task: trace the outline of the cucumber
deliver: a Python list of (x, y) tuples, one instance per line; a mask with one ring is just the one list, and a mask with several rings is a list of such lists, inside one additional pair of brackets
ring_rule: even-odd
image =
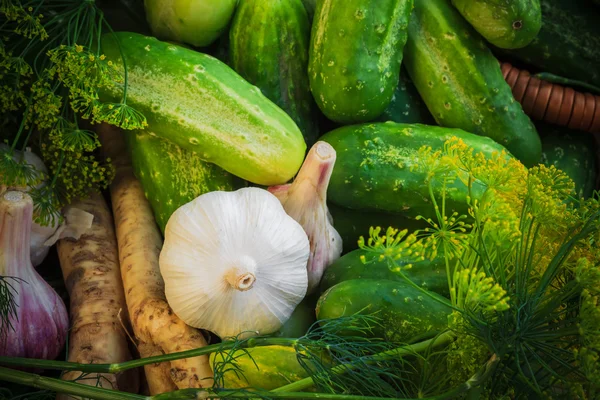
[[(128, 71), (127, 103), (145, 115), (148, 123), (147, 130), (176, 144), (184, 149), (196, 152), (201, 159), (215, 164), (227, 171), (246, 180), (261, 185), (284, 184), (297, 173), (303, 161), (306, 150), (306, 144), (300, 131), (292, 119), (282, 110), (262, 94), (259, 89), (250, 84), (225, 64), (211, 56), (162, 42), (154, 38), (126, 32), (102, 35), (102, 51), (110, 59), (116, 62), (121, 59), (121, 51), (125, 55)], [(102, 90), (101, 101), (118, 102), (122, 97), (122, 84), (116, 84)], [(122, 71), (122, 63), (118, 62), (117, 66)]]
[(397, 229), (407, 229), (411, 232), (417, 229), (425, 228), (427, 224), (422, 221), (405, 217), (401, 214), (397, 214), (350, 209), (338, 206), (329, 201), (328, 208), (333, 220), (333, 226), (340, 235), (342, 239), (343, 247), (343, 254), (347, 253), (358, 248), (358, 239), (362, 236), (368, 239), (369, 233), (369, 228), (373, 226), (380, 226), (386, 228), (390, 226)]
[(596, 149), (596, 144), (593, 136), (557, 126), (543, 123), (537, 123), (538, 129), (542, 135), (543, 152), (542, 163), (549, 166), (553, 165), (564, 172), (573, 180), (578, 198), (589, 198), (593, 193), (595, 187), (597, 172)]
[[(322, 292), (341, 282), (356, 279), (382, 279), (400, 282), (407, 282), (399, 274), (391, 271), (387, 260), (380, 261), (377, 254), (365, 250), (357, 249), (343, 256), (330, 265), (326, 270), (321, 281), (320, 288)], [(417, 262), (413, 262), (408, 258), (400, 259), (395, 262), (401, 267), (412, 263), (412, 268), (401, 270), (409, 279), (419, 286), (449, 298), (449, 290), (445, 262), (441, 256), (431, 261), (427, 260)], [(361, 256), (365, 256), (366, 264), (361, 261)]]
[(191, 201), (200, 195), (212, 191), (232, 191), (243, 186), (242, 181), (213, 164), (202, 161), (192, 152), (184, 150), (168, 141), (144, 131), (126, 131), (124, 135), (131, 158), (135, 174), (144, 189), (144, 193), (150, 204), (159, 227), (163, 233), (169, 218), (177, 208)]
[(147, 20), (155, 36), (160, 39), (167, 39), (190, 44), (199, 47), (210, 45), (225, 31), (234, 12), (238, 0), (220, 0), (216, 2), (209, 0), (144, 0)]
[(238, 7), (229, 34), (229, 58), (231, 67), (250, 83), (257, 86), (264, 95), (289, 114), (303, 133), (308, 147), (315, 143), (318, 136), (318, 128), (315, 113), (316, 106), (310, 90), (307, 72), (309, 43), (311, 30), (307, 14), (301, 0), (243, 0)]
[(304, 368), (299, 364), (296, 351), (291, 347), (274, 345), (256, 347), (235, 351), (227, 350), (223, 353), (210, 353), (210, 363), (213, 371), (217, 363), (222, 363), (228, 357), (235, 357), (235, 362), (240, 371), (237, 373), (228, 366), (229, 370), (224, 373), (223, 380), (224, 388), (231, 389), (251, 387), (257, 389), (271, 390), (305, 378), (309, 375)]
[(461, 14), (487, 41), (500, 48), (510, 49), (521, 48), (529, 44), (539, 33), (542, 23), (540, 1), (536, 0), (452, 0), (453, 4)]
[(433, 117), (422, 100), (414, 85), (408, 76), (405, 68), (401, 68), (399, 83), (395, 90), (390, 103), (381, 115), (373, 121), (385, 122), (390, 121), (402, 123), (420, 123), (434, 125), (435, 121)]
[[(405, 342), (426, 332), (441, 331), (447, 328), (447, 319), (451, 311), (450, 307), (430, 297), (419, 290), (405, 283), (387, 280), (367, 279), (356, 279), (341, 282), (328, 289), (319, 299), (316, 310), (318, 320), (345, 317), (358, 314), (365, 315), (373, 314), (379, 320), (379, 324), (372, 326), (370, 331), (363, 331), (362, 336), (381, 338), (394, 342)], [(342, 336), (351, 335), (361, 335), (358, 332), (343, 328), (337, 333)], [(361, 328), (370, 328), (360, 320), (354, 325)], [(441, 301), (449, 301), (434, 293), (429, 293)]]
[(502, 57), (510, 56), (529, 64), (542, 71), (600, 86), (600, 22), (600, 9), (592, 6), (581, 0), (540, 0), (542, 13), (542, 27), (536, 38), (526, 47), (509, 51), (497, 49)]
[[(441, 150), (445, 142), (454, 136), (460, 138), (477, 153), (482, 152), (487, 156), (505, 149), (491, 139), (471, 134), (458, 129), (430, 126), (419, 124), (405, 124), (387, 122), (356, 125), (341, 127), (324, 135), (319, 139), (329, 143), (336, 151), (337, 158), (328, 188), (328, 201), (342, 207), (359, 210), (402, 214), (405, 218), (415, 219), (418, 215), (436, 220), (435, 211), (430, 199), (428, 186), (424, 183), (426, 178), (425, 173), (415, 170), (411, 171), (412, 159), (422, 146), (428, 145), (434, 150)], [(457, 178), (454, 183), (448, 185), (446, 196), (446, 213), (450, 214), (455, 211), (468, 216), (467, 187)], [(473, 198), (478, 198), (483, 193), (484, 185), (476, 182), (473, 185)], [(436, 199), (441, 199), (440, 182), (432, 182)]]
[(520, 105), (514, 98), (511, 89), (504, 79), (498, 62), (479, 35), (446, 0), (415, 0), (415, 8), (409, 24), (409, 36), (405, 50), (405, 65), (410, 76), (427, 106), (440, 126), (459, 128), (471, 133), (492, 138), (506, 148), (527, 167), (537, 164), (541, 156), (541, 142), (533, 124)]
[(316, 10), (317, 0), (302, 0), (302, 2), (304, 6), (308, 16), (310, 22), (312, 23), (314, 17), (315, 11)]
[(397, 85), (404, 46), (407, 38), (407, 26), (413, 6), (413, 0), (318, 0), (312, 28), (308, 70), (311, 90), (320, 109), (332, 121), (344, 124), (369, 121), (381, 115), (390, 102)]

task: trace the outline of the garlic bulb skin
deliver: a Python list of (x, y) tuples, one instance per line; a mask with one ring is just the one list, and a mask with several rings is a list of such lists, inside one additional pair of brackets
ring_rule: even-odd
[(283, 325), (306, 294), (308, 282), (306, 267), (309, 254), (309, 242), (303, 228), (286, 213), (277, 198), (264, 189), (250, 187), (231, 192), (218, 191), (206, 193), (181, 207), (170, 217), (165, 230), (165, 239), (159, 260), (161, 273), (165, 282), (165, 292), (168, 303), (179, 318), (192, 327), (209, 330), (222, 338), (240, 335), (244, 337), (275, 332)]
[(328, 143), (323, 141), (317, 141), (310, 150), (297, 176), (291, 184), (270, 187), (268, 190), (280, 200), (287, 214), (300, 223), (308, 236), (310, 244), (310, 254), (307, 266), (308, 276), (308, 294), (312, 294), (318, 286), (323, 274), (327, 267), (340, 257), (343, 249), (341, 237), (333, 226), (333, 221), (327, 206), (327, 189), (335, 163), (336, 157), (335, 149)]
[(0, 276), (19, 278), (8, 282), (12, 285), (13, 301), (17, 306), (15, 312), (9, 319), (12, 327), (0, 332), (0, 356), (54, 359), (60, 354), (67, 338), (69, 319), (65, 304), (51, 286), (35, 271), (30, 259), (29, 244), (32, 221), (33, 204), (29, 195), (18, 191), (8, 191), (0, 195)]

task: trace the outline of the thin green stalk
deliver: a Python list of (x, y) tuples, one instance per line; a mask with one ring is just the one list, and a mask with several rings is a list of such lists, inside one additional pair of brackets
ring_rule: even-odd
[[(401, 357), (425, 351), (433, 346), (442, 346), (450, 343), (455, 339), (454, 334), (450, 332), (446, 332), (434, 338), (417, 343), (400, 347), (373, 355), (362, 357), (362, 361), (372, 363)], [(290, 392), (301, 391), (310, 388), (314, 385), (314, 381), (312, 377), (308, 377), (273, 390), (273, 392)], [(334, 367), (329, 371), (333, 375), (338, 375), (350, 370), (356, 369), (357, 365), (353, 363), (346, 363)]]
[(73, 371), (80, 371), (88, 373), (116, 373), (151, 364), (194, 357), (205, 355), (219, 351), (235, 348), (250, 348), (254, 347), (276, 345), (292, 347), (299, 342), (299, 339), (278, 338), (252, 338), (239, 343), (233, 342), (227, 342), (211, 345), (196, 349), (173, 353), (154, 356), (120, 363), (106, 364), (86, 364), (55, 360), (47, 360), (0, 356), (0, 365), (21, 367), (38, 368), (54, 370)]

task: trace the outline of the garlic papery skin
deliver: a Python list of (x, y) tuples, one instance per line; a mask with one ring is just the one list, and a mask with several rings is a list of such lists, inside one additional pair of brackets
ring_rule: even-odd
[[(29, 248), (33, 206), (32, 201), (28, 194), (18, 191), (6, 191), (0, 197), (0, 275), (12, 285), (11, 291), (16, 308), (16, 314), (9, 317), (11, 326), (0, 331), (0, 355), (18, 357), (54, 359), (59, 355), (65, 343), (69, 321), (65, 304), (54, 290), (35, 270), (31, 262)], [(6, 277), (19, 278), (17, 280)]]
[(277, 198), (264, 189), (249, 187), (230, 192), (217, 191), (204, 194), (179, 208), (170, 218), (165, 229), (165, 240), (159, 258), (160, 269), (165, 283), (165, 292), (168, 303), (179, 318), (192, 327), (209, 330), (222, 338), (237, 336), (244, 337), (275, 332), (287, 321), (295, 308), (305, 296), (308, 283), (306, 267), (309, 255), (309, 241), (302, 227), (287, 214)]
[(310, 253), (307, 266), (308, 276), (308, 287), (307, 294), (312, 293), (318, 286), (326, 268), (339, 258), (342, 252), (342, 239), (333, 226), (333, 221), (327, 207), (327, 189), (334, 168), (336, 157), (335, 149), (328, 143), (319, 140), (310, 150), (298, 174), (292, 184), (283, 185), (270, 187), (268, 190), (280, 200), (287, 214), (300, 223), (308, 236), (310, 244)]

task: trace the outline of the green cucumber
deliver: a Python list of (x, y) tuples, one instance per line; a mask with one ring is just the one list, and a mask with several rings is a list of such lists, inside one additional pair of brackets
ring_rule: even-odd
[(578, 197), (589, 198), (593, 193), (596, 183), (597, 170), (596, 149), (596, 144), (593, 136), (558, 126), (541, 123), (536, 124), (542, 136), (543, 152), (542, 163), (549, 166), (552, 165), (566, 173), (573, 181), (575, 185), (575, 190)]
[(333, 226), (340, 235), (342, 239), (343, 247), (343, 254), (349, 252), (358, 248), (358, 241), (361, 236), (368, 238), (369, 234), (369, 230), (371, 226), (392, 227), (400, 230), (407, 229), (411, 232), (417, 229), (425, 228), (427, 224), (420, 220), (411, 219), (399, 214), (350, 209), (338, 206), (332, 202), (328, 202), (328, 208), (333, 220)]
[(317, 141), (318, 129), (315, 113), (316, 106), (310, 90), (307, 72), (309, 43), (311, 30), (307, 14), (301, 0), (243, 0), (238, 7), (229, 34), (229, 58), (231, 67), (250, 83), (257, 86), (264, 95), (289, 114), (303, 133), (309, 147)]
[(221, 0), (217, 2), (210, 0), (144, 0), (147, 20), (155, 36), (161, 39), (167, 39), (190, 44), (199, 47), (210, 45), (225, 31), (234, 12), (238, 0)]
[[(451, 312), (451, 308), (443, 303), (449, 301), (433, 292), (426, 293), (405, 283), (387, 280), (367, 279), (355, 279), (341, 282), (333, 286), (323, 293), (318, 302), (316, 310), (318, 320), (323, 320), (358, 315), (372, 315), (380, 320), (376, 326), (368, 325), (360, 319), (355, 323), (354, 327), (366, 328), (361, 334), (368, 337), (382, 338), (394, 342), (403, 342), (428, 332), (442, 331), (447, 328), (448, 316)], [(342, 329), (337, 334), (342, 335), (359, 335), (359, 333), (350, 329)]]
[(314, 16), (317, 4), (317, 0), (302, 0), (302, 2), (305, 8), (310, 22), (312, 23)]
[(305, 378), (308, 374), (298, 361), (296, 350), (292, 347), (274, 345), (272, 346), (264, 346), (235, 350), (237, 351), (226, 350), (222, 353), (210, 353), (210, 364), (213, 369), (229, 357), (235, 357), (235, 362), (239, 372), (237, 373), (228, 366), (223, 378), (224, 387), (228, 389), (245, 388), (249, 387), (257, 389), (271, 390)]
[(500, 48), (510, 49), (521, 48), (532, 42), (540, 31), (542, 20), (540, 0), (452, 0), (453, 4), (467, 21), (489, 42)]
[(568, 78), (582, 81), (600, 87), (600, 14), (600, 10), (581, 0), (540, 0), (542, 13), (542, 27), (536, 38), (526, 47), (509, 51), (500, 49), (498, 51), (503, 57), (510, 56), (529, 64), (539, 70)]
[(178, 146), (149, 132), (141, 131), (126, 131), (124, 134), (136, 177), (140, 180), (146, 196), (150, 204), (159, 227), (163, 233), (169, 218), (179, 207), (191, 201), (202, 194), (213, 191), (231, 191), (243, 186), (241, 180), (223, 170), (217, 166), (200, 160), (197, 155)]
[(289, 338), (298, 338), (306, 334), (310, 327), (316, 322), (315, 307), (316, 302), (318, 299), (313, 295), (305, 298), (297, 305), (289, 319), (284, 324), (276, 333), (270, 336)]
[(541, 142), (533, 124), (520, 105), (514, 98), (511, 89), (504, 79), (498, 62), (479, 35), (450, 4), (448, 0), (415, 0), (415, 9), (409, 24), (409, 35), (404, 54), (406, 68), (413, 82), (439, 125), (448, 127), (459, 128), (471, 133), (492, 138), (506, 148), (525, 165), (529, 167), (538, 163), (541, 156)]
[(390, 103), (384, 111), (375, 121), (384, 122), (390, 121), (402, 123), (412, 123), (435, 124), (435, 120), (423, 102), (417, 90), (407, 74), (404, 68), (401, 68), (399, 83), (393, 95)]
[[(379, 254), (359, 249), (347, 254), (338, 259), (327, 268), (320, 283), (320, 288), (322, 292), (341, 282), (356, 279), (383, 279), (400, 282), (406, 282), (404, 278), (391, 270), (387, 260), (379, 260)], [(413, 282), (423, 288), (449, 298), (449, 290), (445, 262), (442, 256), (431, 260), (413, 262), (408, 258), (402, 258), (396, 261), (397, 265), (401, 267), (411, 264), (412, 268), (402, 269), (402, 273)], [(366, 263), (362, 262), (361, 257), (365, 258)]]
[[(145, 115), (148, 123), (148, 130), (178, 145), (184, 149), (196, 152), (201, 159), (215, 164), (227, 171), (246, 180), (261, 185), (284, 184), (297, 173), (303, 161), (306, 150), (306, 144), (300, 131), (292, 119), (282, 110), (262, 94), (259, 89), (250, 84), (225, 64), (211, 56), (162, 42), (154, 38), (126, 32), (102, 35), (102, 51), (111, 60), (121, 60), (121, 50), (125, 57), (128, 71), (127, 103)], [(119, 102), (124, 91), (121, 83), (103, 89), (100, 100)], [(122, 63), (117, 63), (119, 70), (123, 68)]]
[[(359, 210), (401, 214), (407, 218), (415, 219), (418, 215), (436, 220), (435, 211), (431, 201), (425, 173), (417, 170), (410, 171), (415, 157), (422, 146), (429, 146), (434, 150), (441, 150), (445, 142), (452, 137), (460, 138), (477, 153), (482, 152), (487, 156), (505, 150), (502, 146), (488, 138), (468, 133), (459, 129), (447, 128), (417, 124), (405, 124), (387, 122), (356, 125), (339, 128), (324, 135), (319, 139), (329, 143), (336, 151), (336, 161), (328, 188), (328, 201), (342, 207)], [(459, 178), (453, 183), (448, 185), (446, 195), (446, 211), (448, 215), (453, 212), (468, 215), (467, 188)], [(484, 185), (474, 182), (472, 197), (477, 198), (483, 193)], [(436, 198), (441, 198), (441, 184), (435, 180), (432, 184)]]
[(320, 109), (331, 120), (340, 123), (352, 123), (369, 121), (381, 115), (390, 102), (397, 85), (404, 46), (407, 38), (407, 27), (413, 6), (413, 0), (318, 0), (312, 28), (308, 70), (311, 90)]

